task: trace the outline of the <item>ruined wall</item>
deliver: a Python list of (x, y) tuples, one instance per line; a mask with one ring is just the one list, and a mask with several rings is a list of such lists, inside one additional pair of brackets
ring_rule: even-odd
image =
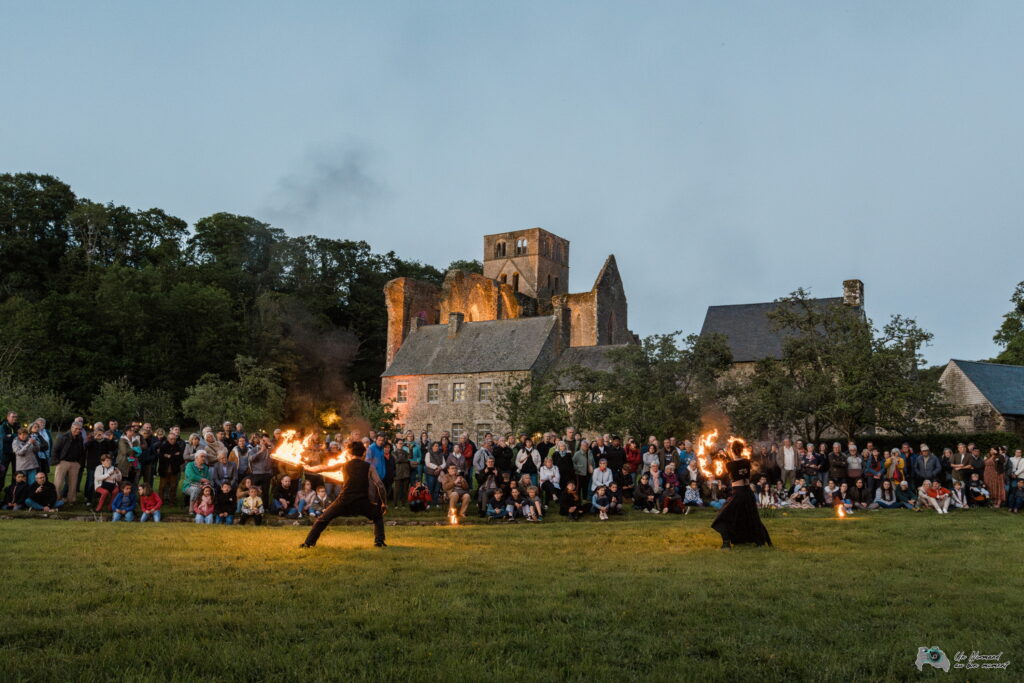
[(595, 284), (597, 345), (630, 343), (634, 338), (628, 328), (628, 314), (627, 301), (622, 282), (614, 257), (610, 255)]
[(463, 313), (466, 322), (474, 322), (505, 319), (515, 319), (521, 317), (524, 313), (522, 305), (510, 286), (481, 275), (453, 269), (446, 275), (441, 291), (439, 311), (441, 320), (447, 320), (449, 313)]
[(569, 309), (571, 325), (570, 336), (570, 346), (593, 346), (598, 344), (597, 323), (597, 297), (595, 292), (576, 293), (556, 296), (551, 299), (555, 308), (563, 306)]
[(439, 323), (441, 290), (433, 284), (411, 278), (403, 277), (389, 281), (384, 288), (385, 303), (388, 316), (387, 350), (386, 361), (388, 366), (409, 332), (413, 318), (418, 318), (425, 324), (435, 324)]

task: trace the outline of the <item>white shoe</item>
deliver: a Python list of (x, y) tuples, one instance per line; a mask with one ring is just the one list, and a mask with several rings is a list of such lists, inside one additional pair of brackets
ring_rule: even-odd
[(651, 512), (654, 514), (660, 514), (660, 511), (656, 509), (652, 510)]
[(650, 513), (651, 511), (652, 510), (646, 509), (644, 509), (643, 513)]

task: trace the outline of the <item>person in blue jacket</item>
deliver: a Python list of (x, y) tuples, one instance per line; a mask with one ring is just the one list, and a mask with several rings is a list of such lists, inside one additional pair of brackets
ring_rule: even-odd
[(367, 450), (365, 458), (375, 469), (379, 478), (384, 481), (387, 474), (387, 465), (384, 452), (385, 438), (382, 434), (378, 434), (374, 442), (370, 444)]
[(122, 487), (121, 492), (115, 497), (112, 505), (113, 515), (112, 522), (123, 521), (132, 522), (135, 518), (135, 510), (138, 505), (138, 496), (134, 491), (131, 483), (125, 483)]

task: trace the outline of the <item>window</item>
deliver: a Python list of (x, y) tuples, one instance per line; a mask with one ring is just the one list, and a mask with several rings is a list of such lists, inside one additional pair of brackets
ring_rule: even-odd
[(557, 292), (559, 289), (559, 278), (557, 275), (554, 279), (554, 288)]
[(476, 440), (478, 444), (482, 444), (484, 440), (485, 435), (491, 431), (491, 423), (478, 423), (476, 426)]
[(452, 384), (452, 402), (461, 402), (465, 400), (465, 383), (457, 382)]
[(520, 277), (518, 273), (513, 273), (512, 287), (515, 293), (519, 293), (519, 279)]
[(495, 244), (494, 249), (494, 258), (500, 258), (506, 256), (506, 244), (503, 240)]
[(430, 403), (437, 403), (439, 400), (439, 385), (435, 383), (427, 384), (427, 401)]
[(397, 383), (396, 400), (395, 398), (396, 403), (403, 403), (407, 402), (408, 390), (408, 383)]
[(550, 291), (552, 288), (552, 276), (549, 274), (547, 277), (547, 287)]
[(527, 252), (528, 241), (524, 238), (519, 238), (521, 239), (517, 239), (515, 249), (515, 255), (525, 255)]
[(451, 440), (457, 442), (465, 432), (464, 425), (463, 423), (453, 423), (451, 426)]
[(479, 394), (478, 399), (480, 402), (489, 401), (492, 399), (493, 387), (493, 382), (479, 382)]

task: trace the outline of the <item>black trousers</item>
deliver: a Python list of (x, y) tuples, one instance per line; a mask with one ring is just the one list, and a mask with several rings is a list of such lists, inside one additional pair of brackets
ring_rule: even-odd
[(367, 501), (349, 503), (340, 498), (330, 504), (317, 519), (310, 531), (305, 541), (306, 545), (314, 546), (323, 531), (334, 518), (340, 516), (344, 517), (365, 516), (374, 523), (374, 544), (384, 543), (385, 537), (383, 515), (380, 507)]

